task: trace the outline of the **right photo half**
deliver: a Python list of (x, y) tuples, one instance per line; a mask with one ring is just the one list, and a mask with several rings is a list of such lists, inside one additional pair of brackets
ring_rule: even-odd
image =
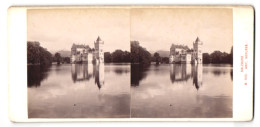
[(131, 70), (131, 118), (233, 118), (233, 19), (232, 8), (203, 8), (132, 8), (130, 14), (130, 18)]

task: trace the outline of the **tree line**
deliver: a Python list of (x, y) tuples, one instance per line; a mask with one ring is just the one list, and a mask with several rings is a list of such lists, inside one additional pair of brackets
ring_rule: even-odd
[(223, 52), (219, 51), (215, 51), (212, 53), (211, 54), (207, 53), (203, 53), (203, 63), (206, 64), (212, 63), (215, 64), (233, 64), (233, 48), (232, 46), (230, 53)]
[(140, 46), (138, 41), (133, 41), (129, 42), (131, 43), (131, 56), (130, 54), (131, 63), (135, 64), (136, 63), (144, 64), (146, 65), (151, 63), (152, 56), (151, 55), (146, 49), (141, 46)]
[[(155, 62), (156, 64), (163, 63), (169, 63), (169, 58), (167, 57), (161, 57), (159, 53), (155, 52), (153, 55), (143, 47), (141, 46), (140, 45), (138, 41), (131, 41), (131, 52), (125, 51), (123, 51), (119, 49), (111, 53), (109, 52), (105, 52), (104, 55), (104, 59), (105, 63), (127, 63), (131, 62), (132, 64), (136, 64), (136, 63), (140, 64), (147, 65), (151, 64), (151, 62)], [(27, 41), (27, 64), (31, 64), (48, 65), (52, 64), (52, 62), (57, 62), (57, 64), (64, 63), (70, 63), (70, 57), (62, 57), (59, 52), (54, 54), (56, 55), (52, 55), (46, 48), (41, 47), (39, 42), (35, 41)], [(225, 63), (226, 64), (233, 64), (233, 48), (232, 46), (230, 53), (223, 52), (219, 51), (215, 51), (211, 54), (207, 53), (203, 53), (203, 63), (206, 64), (212, 63), (217, 64)]]
[[(141, 46), (140, 45), (138, 41), (131, 41), (131, 63), (136, 64), (136, 63), (145, 65), (149, 65), (151, 62), (155, 62), (156, 64), (163, 63), (169, 63), (169, 57), (160, 57), (160, 54), (156, 52), (153, 55), (149, 53), (146, 49)], [(203, 64), (207, 64), (211, 63), (216, 64), (233, 64), (233, 48), (232, 46), (230, 53), (223, 52), (219, 51), (215, 51), (212, 53), (211, 54), (207, 53), (203, 53)]]
[(105, 52), (104, 55), (104, 62), (107, 63), (129, 63), (130, 61), (130, 52), (126, 51), (123, 51), (118, 49), (111, 53), (109, 52)]
[(163, 63), (169, 63), (169, 58), (167, 57), (161, 57), (159, 53), (156, 52), (152, 55), (148, 50), (147, 52), (146, 48), (143, 48), (138, 41), (133, 41), (129, 42), (131, 43), (131, 63), (135, 64), (137, 63), (145, 65), (148, 65), (152, 63), (150, 62), (155, 62), (156, 64)]
[(169, 58), (167, 57), (160, 57), (160, 54), (156, 52), (153, 56), (151, 53), (141, 46), (140, 45), (138, 41), (131, 41), (131, 50), (130, 52), (126, 51), (118, 50), (120, 49), (113, 51), (115, 52), (109, 53), (111, 52), (106, 52), (104, 53), (104, 57), (105, 63), (120, 63), (124, 62), (126, 63), (130, 63), (130, 62), (134, 64), (136, 63), (140, 63), (145, 65), (149, 65), (151, 62), (162, 63), (169, 63)]
[(27, 41), (27, 64), (33, 64), (46, 65), (50, 65), (52, 62), (52, 54), (44, 48), (40, 46), (40, 43), (36, 41), (35, 42), (29, 41)]
[(63, 57), (59, 54), (61, 53), (55, 53), (54, 57), (47, 49), (40, 46), (40, 42), (34, 41), (27, 41), (27, 64), (42, 65), (51, 65), (53, 61), (54, 62), (57, 62), (57, 64), (64, 63), (70, 63), (70, 57)]
[(71, 61), (70, 57), (62, 57), (60, 53), (56, 52), (53, 58), (53, 62), (57, 62), (57, 64), (66, 63), (71, 63)]

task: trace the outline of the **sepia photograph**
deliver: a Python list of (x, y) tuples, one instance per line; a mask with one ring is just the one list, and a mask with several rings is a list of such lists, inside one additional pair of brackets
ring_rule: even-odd
[(225, 8), (139, 8), (137, 9), (131, 9), (131, 117), (138, 118), (232, 118), (233, 84), (233, 38), (232, 9)]
[(130, 36), (130, 27), (129, 13), (128, 9), (111, 9), (97, 8), (79, 9), (29, 9), (27, 12), (27, 62), (28, 94), (28, 118), (130, 118)]
[(27, 19), (27, 107), (29, 119), (36, 118), (233, 118), (233, 8), (206, 7), (202, 8), (197, 7), (177, 8), (160, 7), (156, 8), (150, 7), (125, 7), (120, 8), (83, 8), (27, 9)]

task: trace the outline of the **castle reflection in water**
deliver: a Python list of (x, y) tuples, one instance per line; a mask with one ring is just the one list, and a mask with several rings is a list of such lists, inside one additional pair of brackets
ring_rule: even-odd
[(71, 67), (71, 71), (72, 79), (74, 83), (82, 81), (88, 81), (92, 78), (96, 79), (94, 81), (97, 86), (100, 89), (105, 83), (104, 78), (104, 64), (72, 64)]
[[(170, 75), (170, 79), (172, 83), (172, 84), (186, 82), (190, 79), (192, 79), (193, 85), (197, 90), (203, 85), (203, 80), (202, 82), (203, 76), (203, 68), (202, 64), (195, 65), (189, 64), (171, 64), (169, 65)], [(95, 83), (99, 89), (105, 84), (104, 77), (105, 79), (104, 72), (104, 64), (72, 64), (71, 69), (71, 71), (72, 79), (74, 83), (82, 81), (88, 81), (92, 78), (94, 78)], [(141, 72), (138, 68), (138, 70), (139, 71), (135, 72), (136, 68), (135, 66), (131, 66), (132, 68), (132, 72), (130, 73), (137, 73), (132, 75), (131, 76), (132, 81), (131, 85), (133, 86), (133, 78), (139, 82), (143, 78), (135, 78), (136, 76), (141, 75), (143, 70)]]
[(195, 65), (189, 64), (171, 64), (170, 67), (170, 78), (172, 83), (175, 83), (187, 81), (191, 78), (193, 79), (193, 84), (194, 86), (197, 90), (202, 86), (203, 82), (202, 80), (203, 76), (203, 69), (202, 64)]

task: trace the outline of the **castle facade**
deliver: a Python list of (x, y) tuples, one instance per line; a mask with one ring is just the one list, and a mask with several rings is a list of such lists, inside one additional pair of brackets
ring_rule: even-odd
[(195, 41), (193, 43), (193, 49), (190, 49), (186, 46), (182, 45), (178, 45), (172, 44), (171, 49), (170, 47), (170, 51), (169, 62), (172, 63), (189, 63), (198, 64), (202, 64), (203, 60), (202, 53), (202, 49), (203, 41), (202, 43), (198, 37), (197, 37)]
[(79, 44), (73, 44), (71, 48), (71, 63), (104, 63), (104, 49), (103, 51), (104, 45), (104, 40), (103, 42), (99, 36), (96, 41), (94, 41), (95, 48), (91, 48), (87, 45), (83, 44), (77, 45)]

